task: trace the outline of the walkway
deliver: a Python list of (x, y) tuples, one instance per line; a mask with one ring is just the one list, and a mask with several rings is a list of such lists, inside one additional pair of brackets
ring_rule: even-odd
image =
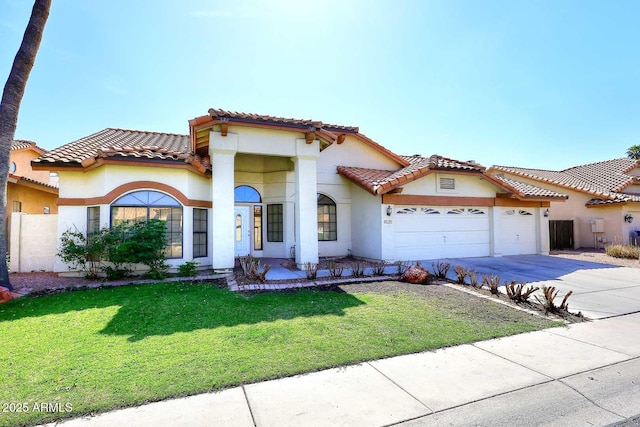
[(58, 424), (68, 427), (83, 426), (240, 426), (244, 427), (293, 426), (431, 426), (454, 425), (458, 426), (609, 425), (640, 414), (640, 342), (640, 314), (633, 314), (427, 352), (397, 357), (234, 388), (219, 392), (159, 402)]

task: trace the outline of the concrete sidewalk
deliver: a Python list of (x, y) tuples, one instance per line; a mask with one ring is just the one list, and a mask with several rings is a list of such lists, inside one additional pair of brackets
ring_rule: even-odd
[(65, 426), (255, 426), (382, 426), (395, 425), (418, 426), (465, 425), (483, 426), (578, 425), (610, 425), (640, 414), (640, 313), (638, 313), (427, 352), (396, 357), (239, 387), (218, 392), (148, 404), (140, 407), (114, 411), (89, 418), (80, 418), (57, 424)]

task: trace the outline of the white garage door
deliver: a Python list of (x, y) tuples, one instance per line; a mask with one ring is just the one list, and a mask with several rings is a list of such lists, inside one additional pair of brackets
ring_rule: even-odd
[(501, 215), (500, 227), (497, 231), (497, 239), (500, 243), (496, 251), (504, 255), (537, 254), (537, 248), (536, 218), (534, 209), (528, 209), (516, 208), (503, 211)]
[(399, 260), (424, 260), (442, 258), (490, 256), (490, 231), (489, 212), (488, 208), (450, 207), (436, 207), (396, 206), (394, 218), (395, 240), (395, 257)]

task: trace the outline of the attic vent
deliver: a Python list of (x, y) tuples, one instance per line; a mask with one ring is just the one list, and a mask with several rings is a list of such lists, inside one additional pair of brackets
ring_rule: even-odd
[(441, 190), (454, 190), (455, 188), (455, 179), (453, 178), (445, 178), (441, 177), (440, 179), (439, 177), (439, 186)]

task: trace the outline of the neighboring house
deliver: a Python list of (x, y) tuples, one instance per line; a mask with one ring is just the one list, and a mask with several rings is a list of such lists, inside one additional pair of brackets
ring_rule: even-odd
[[(233, 268), (237, 256), (251, 254), (257, 257), (295, 258), (297, 265), (318, 261), (318, 256), (354, 256), (387, 260), (413, 260), (453, 257), (548, 253), (548, 219), (543, 215), (552, 200), (563, 200), (565, 195), (515, 181), (502, 180), (487, 174), (483, 166), (440, 157), (398, 156), (359, 132), (358, 127), (333, 125), (320, 122), (210, 109), (208, 114), (189, 121), (190, 135), (180, 135), (109, 128), (52, 150), (32, 162), (35, 169), (58, 171), (60, 187), (58, 235), (73, 227), (90, 232), (123, 221), (157, 218), (167, 221), (170, 241), (167, 251), (171, 267), (192, 259), (218, 270)], [(58, 262), (55, 271), (66, 271), (68, 267)]]
[(35, 142), (22, 140), (14, 140), (11, 145), (10, 152), (10, 158), (9, 173), (7, 181), (7, 213), (8, 217), (13, 212), (22, 212), (30, 214), (57, 213), (57, 207), (56, 203), (58, 196), (57, 179), (52, 180), (48, 170), (32, 170), (31, 161), (46, 153), (43, 149), (37, 146)]
[(568, 247), (603, 247), (608, 243), (636, 241), (637, 232), (640, 228), (640, 168), (637, 161), (627, 158), (621, 158), (583, 165), (558, 171), (502, 166), (493, 166), (488, 171), (494, 175), (515, 179), (554, 191), (562, 192), (569, 196), (568, 201), (564, 203), (552, 203), (550, 213), (552, 240), (557, 248)]

